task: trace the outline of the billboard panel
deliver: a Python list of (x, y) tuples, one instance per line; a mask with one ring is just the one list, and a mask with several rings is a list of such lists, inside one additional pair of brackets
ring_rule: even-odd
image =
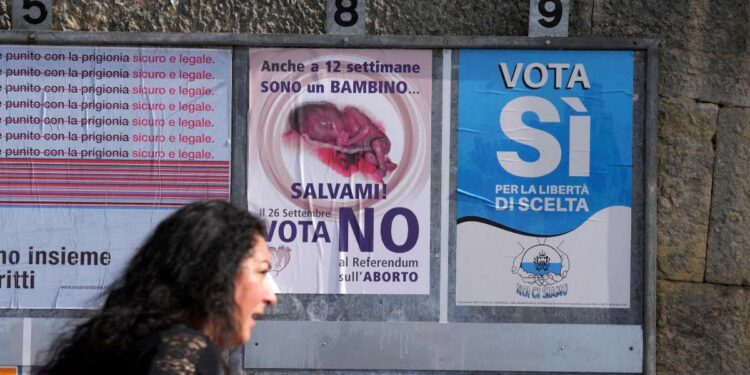
[(432, 56), (430, 51), (398, 50), (255, 49), (251, 49), (249, 57), (250, 73), (248, 148), (248, 201), (251, 211), (258, 212), (267, 220), (269, 247), (274, 260), (273, 274), (283, 293), (429, 294), (430, 167)]
[(148, 232), (175, 208), (191, 201), (210, 198), (229, 198), (230, 171), (231, 51), (212, 49), (67, 47), (54, 46), (1, 46), (0, 52), (0, 177), (0, 306), (19, 308), (73, 308), (96, 307), (101, 291), (114, 280)]
[(631, 223), (633, 124), (633, 53), (629, 51), (571, 51), (461, 50), (459, 69), (456, 280), (456, 305), (479, 306), (538, 306), (628, 308), (630, 303)]

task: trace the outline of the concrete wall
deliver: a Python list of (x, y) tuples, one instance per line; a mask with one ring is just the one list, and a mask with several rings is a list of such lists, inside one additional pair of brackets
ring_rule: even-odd
[[(743, 0), (688, 0), (662, 1), (572, 0), (570, 36), (607, 36), (646, 37), (660, 39), (658, 145), (658, 289), (657, 368), (660, 373), (745, 373), (750, 366), (750, 210), (750, 24), (750, 2)], [(53, 29), (67, 31), (222, 32), (320, 34), (325, 32), (324, 1), (280, 0), (99, 0), (95, 1), (55, 0)], [(528, 0), (368, 0), (368, 34), (472, 35), (522, 36), (527, 34)], [(10, 0), (0, 0), (0, 30), (10, 28)]]

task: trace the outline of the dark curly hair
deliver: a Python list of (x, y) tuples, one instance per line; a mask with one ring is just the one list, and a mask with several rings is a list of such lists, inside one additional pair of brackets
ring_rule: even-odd
[(109, 287), (103, 308), (89, 320), (75, 329), (72, 334), (61, 338), (54, 347), (45, 370), (50, 374), (65, 373), (83, 373), (82, 368), (101, 368), (97, 364), (116, 364), (118, 359), (149, 336), (179, 324), (197, 329), (209, 325), (214, 333), (213, 342), (221, 348), (231, 344), (236, 327), (233, 317), (235, 307), (234, 294), (234, 279), (239, 265), (255, 246), (256, 236), (265, 236), (264, 223), (245, 210), (223, 201), (213, 200), (189, 204), (175, 212), (158, 225), (134, 256), (120, 277)]

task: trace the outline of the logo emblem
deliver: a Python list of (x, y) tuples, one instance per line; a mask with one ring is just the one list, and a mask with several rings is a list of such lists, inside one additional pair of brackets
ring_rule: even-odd
[(272, 264), (271, 269), (274, 279), (287, 266), (290, 260), (291, 256), (291, 249), (287, 246), (281, 245), (283, 246), (276, 247), (270, 246), (268, 247), (271, 257)]
[(518, 275), (524, 283), (535, 285), (542, 286), (555, 285), (567, 277), (570, 266), (569, 258), (566, 253), (561, 250), (560, 246), (554, 247), (545, 243), (540, 243), (526, 248), (521, 245), (522, 250), (514, 259), (512, 269), (512, 273)]

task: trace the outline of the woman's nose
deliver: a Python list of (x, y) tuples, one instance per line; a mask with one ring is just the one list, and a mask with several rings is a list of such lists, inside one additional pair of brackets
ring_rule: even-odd
[(265, 283), (267, 294), (266, 292), (265, 302), (269, 305), (274, 305), (278, 302), (277, 298), (276, 293), (280, 292), (278, 286), (272, 276), (271, 276), (269, 272), (266, 276)]

